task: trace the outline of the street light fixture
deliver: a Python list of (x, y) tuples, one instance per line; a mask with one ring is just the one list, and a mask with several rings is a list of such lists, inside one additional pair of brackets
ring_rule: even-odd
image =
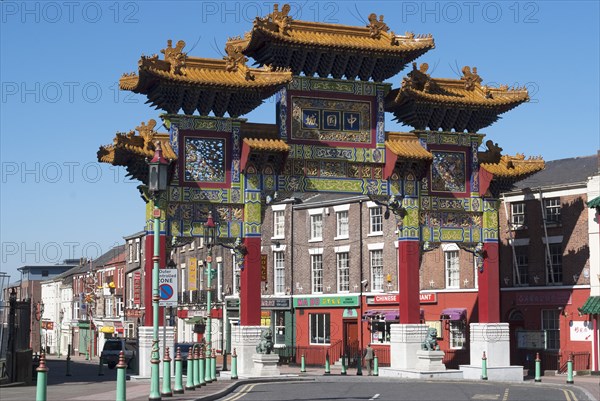
[(206, 343), (205, 361), (206, 365), (204, 370), (205, 374), (205, 382), (208, 383), (212, 382), (213, 372), (212, 373), (211, 348), (212, 327), (211, 312), (212, 307), (211, 303), (212, 299), (211, 293), (212, 279), (212, 249), (216, 243), (217, 230), (212, 216), (212, 212), (209, 212), (207, 220), (204, 226), (204, 242), (207, 248), (207, 259), (206, 257), (207, 266), (207, 329), (205, 333)]
[(153, 328), (153, 337), (151, 357), (151, 385), (149, 399), (151, 401), (161, 400), (161, 395), (159, 389), (159, 366), (160, 362), (158, 329), (159, 325), (159, 275), (160, 247), (160, 223), (161, 211), (158, 205), (160, 198), (160, 194), (167, 189), (168, 183), (168, 176), (169, 162), (163, 157), (160, 140), (155, 142), (155, 152), (152, 160), (148, 162), (148, 188), (152, 196), (154, 207), (153, 214), (154, 220), (153, 224), (154, 238), (152, 281)]

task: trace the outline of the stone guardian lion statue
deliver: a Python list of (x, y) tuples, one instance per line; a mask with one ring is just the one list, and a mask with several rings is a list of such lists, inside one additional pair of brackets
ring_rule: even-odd
[(433, 328), (429, 327), (431, 328), (428, 328), (427, 335), (421, 346), (421, 350), (432, 351), (439, 350), (439, 346), (437, 342), (437, 329)]
[(261, 354), (270, 354), (273, 349), (273, 339), (272, 330), (269, 328), (266, 329), (261, 332), (261, 338), (259, 343), (256, 347), (256, 353)]

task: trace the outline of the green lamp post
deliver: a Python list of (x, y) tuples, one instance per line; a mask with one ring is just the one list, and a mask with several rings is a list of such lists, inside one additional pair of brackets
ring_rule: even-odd
[(152, 287), (153, 336), (151, 358), (151, 385), (149, 399), (151, 401), (161, 400), (161, 394), (159, 388), (160, 377), (159, 372), (160, 357), (159, 352), (159, 287), (160, 236), (160, 223), (161, 211), (158, 205), (160, 198), (160, 194), (167, 189), (168, 183), (168, 178), (169, 162), (163, 157), (160, 141), (156, 141), (155, 146), (155, 153), (152, 160), (148, 162), (148, 189), (152, 196), (154, 206), (153, 213), (154, 222), (153, 223), (154, 245), (153, 256)]
[(213, 271), (212, 266), (212, 248), (216, 245), (217, 237), (217, 228), (213, 219), (212, 212), (209, 212), (207, 220), (204, 226), (204, 243), (207, 248), (207, 317), (205, 337), (206, 338), (205, 363), (206, 365), (204, 371), (206, 384), (212, 382), (213, 373), (212, 372), (211, 350), (212, 328), (211, 311), (212, 307), (212, 295), (211, 291)]

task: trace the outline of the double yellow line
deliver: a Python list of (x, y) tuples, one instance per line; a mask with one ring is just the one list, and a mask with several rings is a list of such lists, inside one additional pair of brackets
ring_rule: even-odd
[(226, 398), (222, 399), (225, 401), (236, 401), (242, 398), (243, 397), (247, 394), (251, 392), (254, 387), (264, 383), (255, 383), (251, 384), (247, 384), (242, 386), (239, 391)]
[(563, 392), (567, 401), (578, 401), (578, 399), (577, 398), (572, 390), (562, 389)]

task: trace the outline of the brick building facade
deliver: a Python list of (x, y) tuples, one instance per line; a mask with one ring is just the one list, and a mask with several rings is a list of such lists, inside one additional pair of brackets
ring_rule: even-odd
[(540, 352), (545, 370), (565, 370), (568, 356), (573, 354), (576, 369), (598, 369), (598, 362), (593, 350), (597, 348), (597, 331), (590, 316), (579, 313), (578, 308), (582, 306), (590, 295), (590, 286), (597, 275), (598, 267), (590, 264), (590, 233), (588, 224), (590, 209), (586, 206), (589, 178), (598, 174), (598, 156), (591, 156), (551, 161), (546, 164), (546, 169), (517, 184), (515, 190), (504, 194), (504, 205), (500, 209), (501, 257), (501, 309), (502, 319), (510, 323), (511, 335), (511, 362), (531, 367), (536, 353)]

